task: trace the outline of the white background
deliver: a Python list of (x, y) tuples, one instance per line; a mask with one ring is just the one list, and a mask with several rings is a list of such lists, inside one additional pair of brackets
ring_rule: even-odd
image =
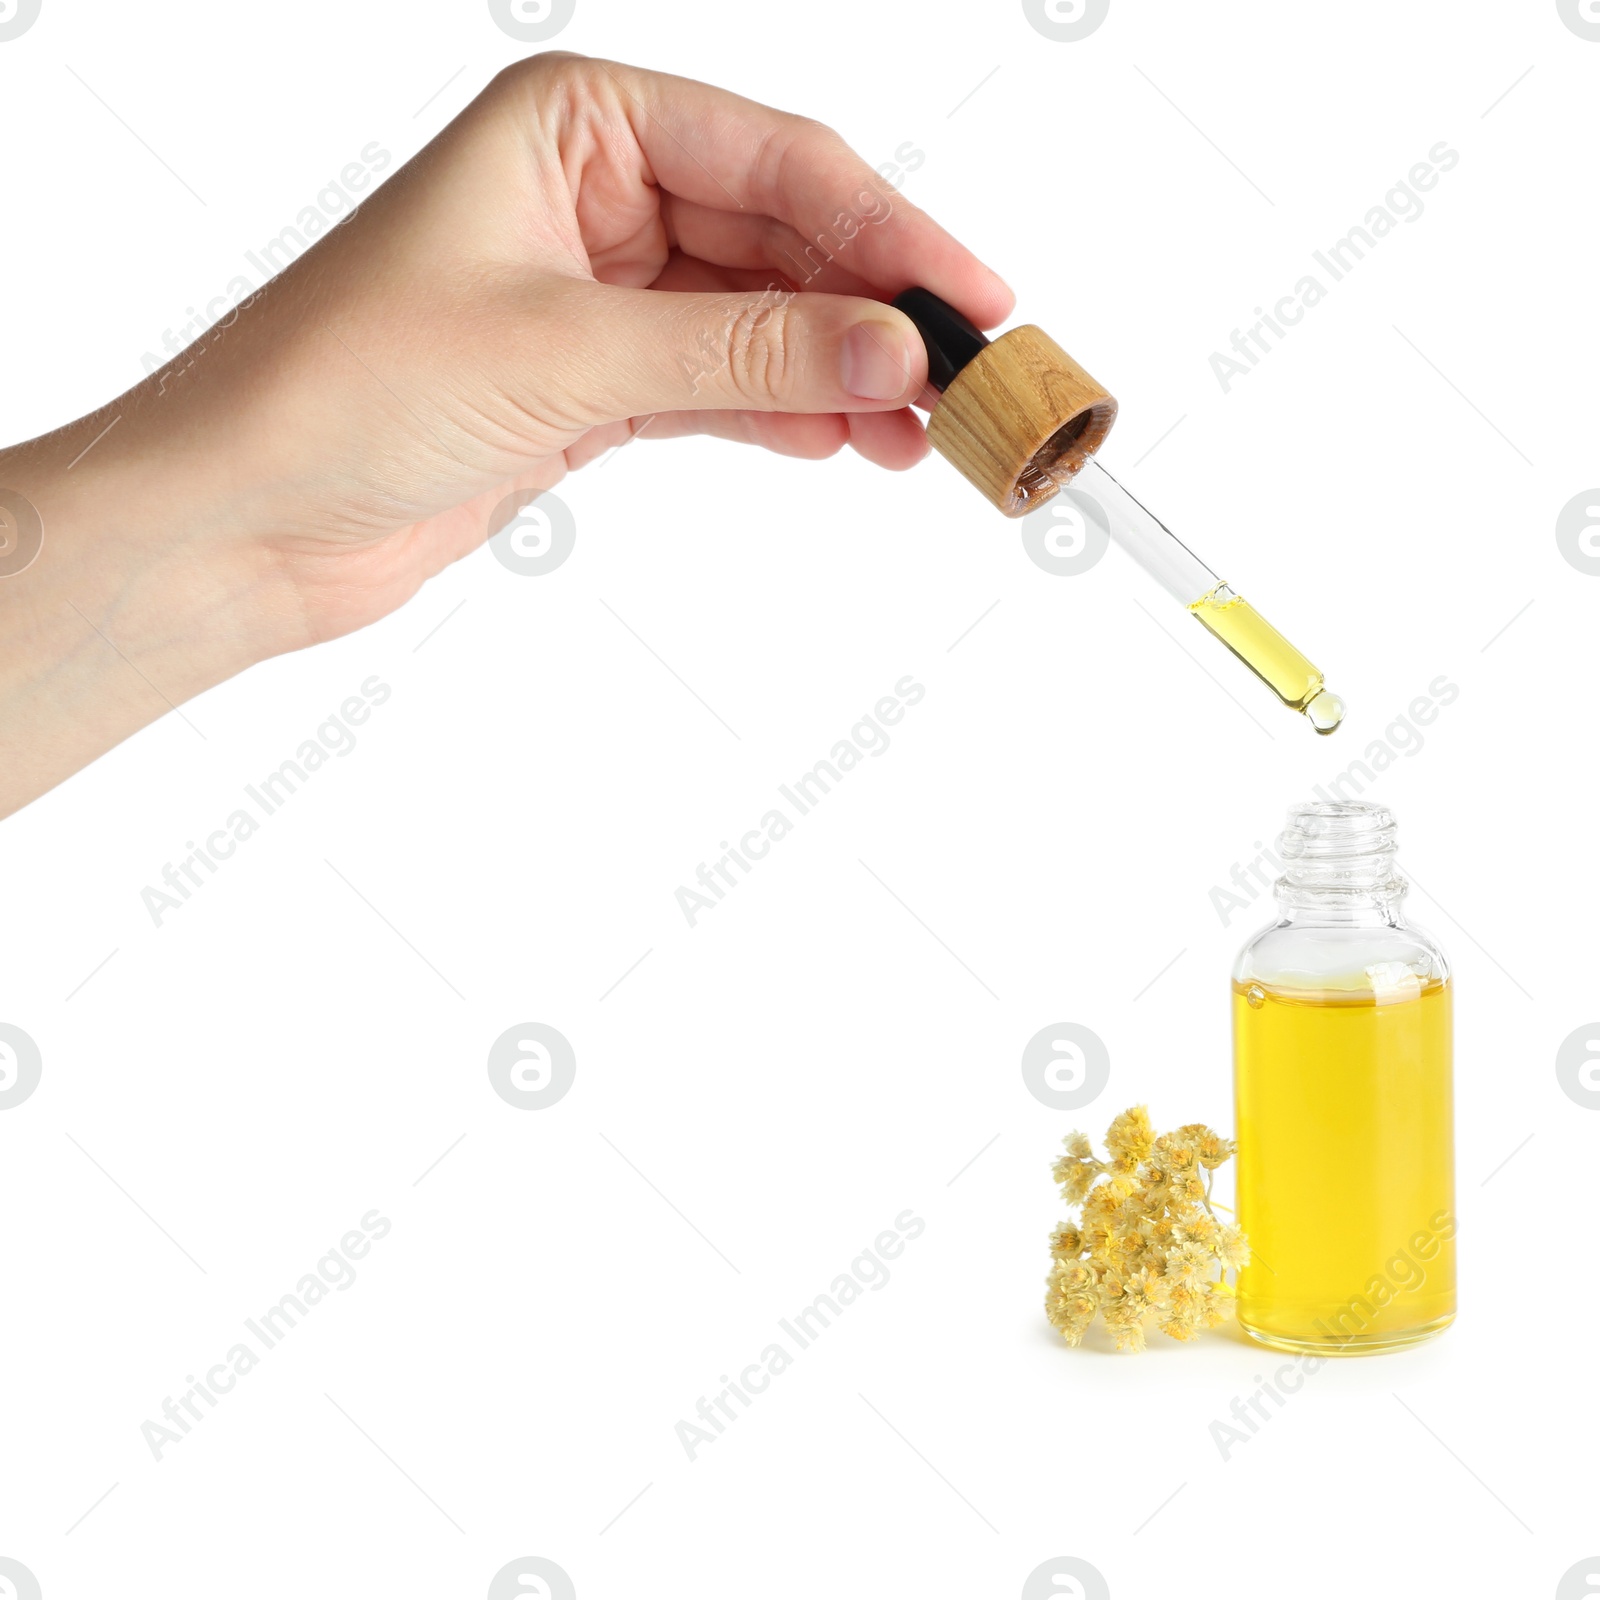
[[(1600, 584), (1557, 551), (1558, 511), (1596, 479), (1594, 104), (1600, 53), (1553, 5), (1211, 7), (1121, 0), (1087, 40), (1049, 42), (1015, 4), (759, 8), (582, 1), (560, 45), (705, 78), (832, 123), (874, 164), (908, 142), (925, 157), (903, 188), (1008, 277), (1020, 304), (1122, 399), (1106, 461), (1323, 666), (1352, 711), (1337, 740), (1315, 739), (1115, 551), (1081, 578), (1052, 577), (941, 459), (894, 478), (856, 460), (784, 462), (720, 442), (642, 443), (564, 483), (577, 550), (549, 577), (520, 578), (480, 551), (376, 628), (254, 670), (166, 717), (4, 825), (0, 1016), (39, 1042), (42, 1085), (0, 1120), (0, 1554), (26, 1563), (45, 1594), (484, 1594), (496, 1569), (524, 1554), (560, 1563), (581, 1595), (1013, 1594), (1050, 1557), (1092, 1562), (1114, 1595), (1549, 1593), (1593, 1549), (1592, 1164), (1600, 1118), (1560, 1091), (1555, 1050), (1595, 1014), (1591, 649)], [(1159, 1124), (1230, 1120), (1227, 968), (1268, 901), (1223, 921), (1209, 899), (1299, 799), (1382, 739), (1409, 748), (1367, 790), (1396, 808), (1416, 913), (1457, 966), (1461, 1319), (1416, 1353), (1329, 1366), (1226, 1462), (1207, 1430), (1274, 1360), (1228, 1334), (1131, 1358), (1059, 1346), (1040, 1309), (1059, 1137), (1146, 1100)], [(105, 401), (371, 140), (405, 160), (522, 50), (479, 5), (47, 1), (35, 27), (0, 48), (6, 354), (0, 437), (27, 438)], [(393, 688), (347, 757), (332, 761), (159, 929), (139, 896), (373, 673)], [(333, 1294), (157, 1464), (139, 1430), (373, 1207), (393, 1222), (348, 1291)], [(908, 1207), (927, 1224), (893, 1269), (692, 1464), (673, 1429)], [(690, 929), (673, 894), (908, 673), (927, 696), (725, 901)], [(1443, 139), (1460, 164), (1227, 395), (1207, 363)], [(1041, 1106), (1018, 1071), (1025, 1041), (1061, 1020), (1092, 1028), (1111, 1050), (1111, 1085), (1082, 1113)], [(514, 1110), (488, 1084), (489, 1044), (527, 1020), (559, 1028), (577, 1051), (576, 1087), (551, 1110)], [(1395, 719), (1442, 674), (1460, 690), (1414, 746)]]

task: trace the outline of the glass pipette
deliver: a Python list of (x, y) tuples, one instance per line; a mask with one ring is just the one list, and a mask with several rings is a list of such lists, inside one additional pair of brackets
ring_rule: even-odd
[(1170, 530), (1118, 482), (1096, 457), (1087, 460), (1073, 483), (1099, 504), (1105, 513), (1111, 539), (1269, 686), (1285, 705), (1304, 714), (1319, 734), (1329, 734), (1338, 727), (1346, 710), (1340, 698), (1325, 687), (1321, 671), (1188, 549)]

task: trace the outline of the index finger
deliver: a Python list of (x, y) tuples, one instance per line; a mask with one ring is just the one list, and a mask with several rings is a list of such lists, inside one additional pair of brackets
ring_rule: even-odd
[(658, 182), (671, 193), (698, 204), (743, 215), (776, 218), (816, 245), (822, 261), (838, 256), (853, 274), (889, 296), (919, 284), (960, 309), (980, 327), (993, 327), (1010, 313), (1015, 298), (1002, 279), (916, 206), (907, 201), (833, 130), (813, 120), (780, 111), (704, 83), (602, 61), (579, 58), (611, 90)]

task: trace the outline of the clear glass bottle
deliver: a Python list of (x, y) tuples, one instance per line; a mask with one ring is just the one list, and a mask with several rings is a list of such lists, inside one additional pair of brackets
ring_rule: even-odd
[(1451, 983), (1446, 958), (1429, 935), (1406, 922), (1401, 905), (1407, 886), (1396, 867), (1394, 819), (1380, 804), (1314, 802), (1293, 807), (1277, 846), (1285, 870), (1275, 886), (1281, 917), (1245, 944), (1233, 972), (1238, 1211), (1254, 1253), (1239, 1282), (1238, 1322), (1251, 1339), (1276, 1348), (1317, 1355), (1374, 1353), (1409, 1346), (1445, 1330), (1455, 1315)]

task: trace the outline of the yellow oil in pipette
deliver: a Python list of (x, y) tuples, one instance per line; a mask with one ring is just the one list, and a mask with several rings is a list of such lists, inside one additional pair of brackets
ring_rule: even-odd
[(1188, 607), (1207, 629), (1266, 683), (1286, 706), (1305, 715), (1319, 734), (1328, 735), (1340, 725), (1345, 709), (1341, 700), (1325, 688), (1321, 671), (1242, 598), (1224, 583), (1210, 590)]
[(1089, 461), (1081, 474), (1080, 487), (1102, 510), (1110, 536), (1174, 598), (1184, 606), (1291, 709), (1302, 714), (1319, 734), (1328, 735), (1338, 728), (1346, 712), (1343, 702), (1326, 688), (1321, 671), (1203, 562), (1096, 460)]

